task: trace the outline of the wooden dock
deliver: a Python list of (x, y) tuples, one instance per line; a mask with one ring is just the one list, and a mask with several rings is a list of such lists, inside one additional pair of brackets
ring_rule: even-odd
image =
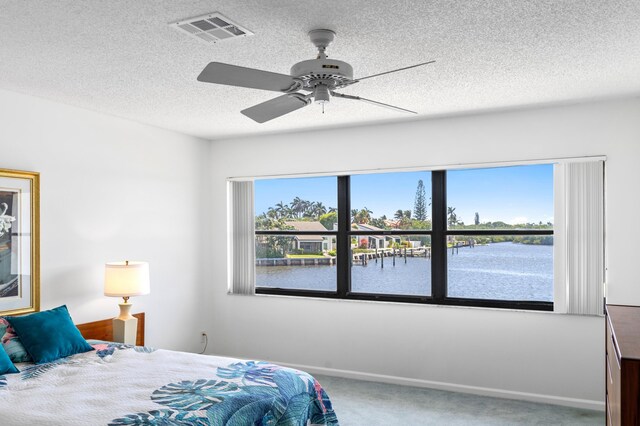
[(337, 262), (335, 257), (316, 257), (314, 258), (260, 258), (256, 259), (256, 266), (303, 266), (326, 265), (333, 265)]
[[(418, 248), (394, 248), (379, 249), (371, 252), (357, 253), (353, 253), (351, 262), (355, 265), (360, 265), (365, 266), (372, 262), (376, 263), (380, 262), (382, 269), (384, 266), (385, 258), (395, 266), (396, 259), (402, 260), (406, 263), (408, 258), (420, 258), (431, 259), (431, 247), (422, 247)], [(336, 257), (322, 256), (311, 258), (256, 258), (256, 266), (303, 266), (332, 265), (336, 265)]]
[(403, 259), (406, 264), (408, 258), (420, 258), (431, 259), (431, 247), (421, 247), (419, 248), (395, 248), (378, 249), (373, 252), (359, 253), (354, 253), (352, 257), (352, 261), (354, 265), (358, 265), (367, 266), (371, 260), (377, 264), (379, 260), (383, 269), (384, 267), (385, 258), (391, 258), (392, 265), (395, 266), (396, 258)]

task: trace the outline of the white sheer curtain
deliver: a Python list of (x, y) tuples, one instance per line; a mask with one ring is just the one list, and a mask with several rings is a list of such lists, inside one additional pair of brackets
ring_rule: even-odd
[(570, 162), (556, 165), (555, 181), (556, 199), (556, 230), (557, 240), (555, 261), (556, 295), (556, 311), (584, 315), (603, 315), (604, 293), (604, 161)]
[(254, 190), (254, 181), (228, 181), (228, 203), (229, 209), (228, 213), (229, 277), (229, 292), (234, 294), (255, 295), (255, 245)]

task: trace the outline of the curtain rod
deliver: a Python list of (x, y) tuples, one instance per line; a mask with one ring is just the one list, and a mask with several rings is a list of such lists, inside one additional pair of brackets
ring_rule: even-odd
[(464, 168), (481, 168), (502, 167), (539, 164), (567, 163), (591, 161), (606, 161), (606, 155), (595, 155), (593, 156), (571, 157), (550, 158), (527, 160), (517, 160), (490, 162), (464, 163), (454, 163), (425, 166), (413, 166), (389, 168), (379, 168), (318, 172), (290, 173), (264, 175), (242, 176), (237, 176), (227, 177), (227, 181), (246, 181), (260, 179), (296, 178), (334, 176), (366, 174), (379, 173), (404, 172), (429, 171), (436, 170), (448, 170)]

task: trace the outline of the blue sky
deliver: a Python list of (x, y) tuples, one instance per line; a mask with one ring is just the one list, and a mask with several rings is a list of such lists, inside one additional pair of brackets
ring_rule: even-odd
[[(479, 213), (481, 222), (501, 220), (508, 223), (537, 222), (553, 221), (553, 168), (551, 164), (481, 169), (452, 170), (447, 173), (447, 189), (448, 205), (455, 207), (458, 218), (468, 224), (473, 224), (475, 211)], [(401, 172), (351, 176), (351, 199), (352, 209), (366, 207), (373, 212), (374, 217), (385, 215), (390, 219), (398, 209), (413, 210), (418, 181), (423, 179), (427, 201), (431, 195), (431, 172)], [(255, 208), (258, 215), (279, 202), (289, 203), (297, 196), (308, 201), (320, 201), (327, 207), (337, 207), (337, 182), (335, 177), (319, 177), (267, 180), (255, 180)]]

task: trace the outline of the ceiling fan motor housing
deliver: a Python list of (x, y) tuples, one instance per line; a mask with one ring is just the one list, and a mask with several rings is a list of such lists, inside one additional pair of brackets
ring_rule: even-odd
[(291, 69), (291, 76), (299, 78), (303, 85), (303, 89), (311, 90), (319, 84), (325, 84), (331, 89), (339, 87), (353, 80), (353, 70), (352, 66), (345, 62), (331, 59), (314, 59), (300, 62), (295, 64)]

